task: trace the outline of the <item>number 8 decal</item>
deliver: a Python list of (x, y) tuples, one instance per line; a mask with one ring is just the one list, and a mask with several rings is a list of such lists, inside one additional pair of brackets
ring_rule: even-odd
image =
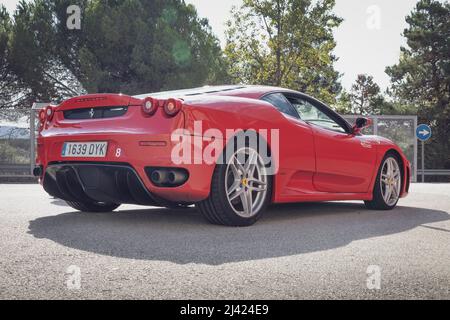
[(121, 148), (117, 148), (116, 150), (116, 154), (115, 155), (117, 158), (121, 156)]

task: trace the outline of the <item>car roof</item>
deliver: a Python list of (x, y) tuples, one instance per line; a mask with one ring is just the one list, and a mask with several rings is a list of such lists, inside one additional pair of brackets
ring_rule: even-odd
[(242, 97), (254, 99), (258, 99), (267, 93), (276, 91), (295, 92), (295, 91), (290, 90), (277, 87), (265, 86), (241, 85), (223, 85), (219, 86), (207, 86), (195, 88), (160, 92), (150, 93), (134, 96), (135, 98), (142, 99), (149, 97), (164, 99), (173, 98), (179, 98), (203, 95), (214, 95), (229, 96)]

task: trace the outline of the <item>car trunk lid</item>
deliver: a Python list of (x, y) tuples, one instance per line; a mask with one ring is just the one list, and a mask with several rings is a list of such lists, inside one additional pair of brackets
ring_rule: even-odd
[(142, 101), (127, 95), (119, 94), (91, 94), (89, 95), (81, 96), (68, 99), (63, 102), (58, 106), (57, 111), (64, 111), (76, 109), (88, 109), (100, 107), (127, 107), (133, 105), (139, 105)]

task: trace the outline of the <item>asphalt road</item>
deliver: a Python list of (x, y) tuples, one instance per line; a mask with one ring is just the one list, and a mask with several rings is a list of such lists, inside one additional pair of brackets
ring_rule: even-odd
[(450, 184), (414, 184), (409, 197), (400, 201), (397, 208), (390, 212), (367, 211), (361, 202), (283, 205), (272, 207), (257, 225), (247, 228), (231, 228), (208, 225), (195, 209), (176, 210), (123, 206), (117, 212), (106, 214), (76, 212), (61, 201), (50, 198), (38, 185), (0, 185), (0, 299), (76, 299), (133, 298), (164, 299), (268, 299), (359, 298), (368, 299), (391, 298), (450, 298)]

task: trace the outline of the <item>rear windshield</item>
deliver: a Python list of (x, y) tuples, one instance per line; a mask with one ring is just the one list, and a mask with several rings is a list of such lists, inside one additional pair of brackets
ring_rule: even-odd
[(179, 90), (151, 93), (139, 95), (134, 97), (139, 99), (143, 99), (150, 96), (156, 98), (164, 99), (176, 97), (190, 96), (206, 94), (210, 94), (222, 92), (235, 90), (245, 88), (242, 86), (206, 86), (204, 87), (196, 88)]

